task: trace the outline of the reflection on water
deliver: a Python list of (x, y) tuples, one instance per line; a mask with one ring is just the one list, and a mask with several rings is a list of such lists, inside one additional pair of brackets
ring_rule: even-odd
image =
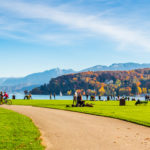
[[(50, 98), (50, 96), (48, 95), (32, 95), (32, 99), (41, 100), (49, 100)], [(56, 100), (73, 100), (73, 96), (57, 96), (56, 94)], [(16, 99), (24, 99), (24, 94), (17, 93), (17, 94), (14, 95), (16, 95)], [(146, 98), (143, 96), (135, 96), (134, 98), (137, 100), (138, 99), (143, 100)], [(102, 95), (101, 100), (105, 100), (108, 98), (105, 96), (103, 96)], [(87, 97), (83, 96), (83, 100), (86, 100), (86, 98)], [(13, 94), (10, 94), (9, 96), (11, 99)], [(96, 96), (96, 100), (98, 100), (98, 96)], [(134, 97), (131, 97), (129, 98), (131, 99)], [(52, 98), (53, 99), (54, 99), (53, 95)]]

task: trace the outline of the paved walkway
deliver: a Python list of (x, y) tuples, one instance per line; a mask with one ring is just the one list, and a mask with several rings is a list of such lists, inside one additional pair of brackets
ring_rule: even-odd
[(150, 150), (150, 128), (123, 121), (115, 119), (103, 117), (72, 112), (45, 108), (41, 108), (29, 106), (12, 106), (4, 105), (0, 107), (1, 107), (13, 110), (20, 113), (25, 115), (31, 118), (35, 124), (41, 131), (43, 140), (47, 147), (47, 150)]

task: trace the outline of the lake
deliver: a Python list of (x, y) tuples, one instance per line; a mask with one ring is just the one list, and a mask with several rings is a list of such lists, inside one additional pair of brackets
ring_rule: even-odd
[[(48, 95), (32, 95), (32, 99), (41, 100), (49, 100), (50, 98), (50, 96)], [(62, 96), (56, 95), (56, 100), (73, 100), (73, 96)], [(18, 93), (15, 94), (16, 95), (16, 99), (24, 99), (24, 94)], [(136, 96), (134, 97), (137, 101), (137, 99), (144, 100), (145, 100), (145, 97), (143, 96)], [(101, 100), (105, 100), (108, 98), (106, 96), (102, 96), (101, 99)], [(13, 94), (9, 94), (9, 96), (11, 99)], [(86, 100), (86, 98), (87, 97), (83, 96), (83, 100)], [(96, 96), (96, 100), (98, 100), (98, 96)], [(131, 100), (133, 97), (130, 97)], [(54, 99), (53, 95), (52, 98), (53, 99)]]

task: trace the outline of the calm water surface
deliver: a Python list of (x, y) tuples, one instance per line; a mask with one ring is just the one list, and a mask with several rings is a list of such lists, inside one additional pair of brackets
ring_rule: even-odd
[[(49, 100), (50, 98), (50, 96), (48, 95), (32, 95), (32, 99), (39, 100)], [(56, 95), (56, 100), (72, 100), (73, 98), (73, 96), (61, 96), (57, 95), (59, 96)], [(24, 99), (24, 94), (16, 93), (15, 96), (16, 94), (16, 99)], [(144, 96), (136, 96), (134, 97), (137, 101), (137, 99), (144, 100), (145, 99)], [(108, 98), (106, 96), (102, 96), (101, 99), (101, 100), (105, 100)], [(14, 94), (9, 94), (9, 97), (12, 98), (12, 95)], [(83, 100), (86, 100), (86, 98), (87, 97), (83, 96)], [(98, 100), (98, 96), (96, 96), (96, 100)], [(132, 97), (130, 97), (130, 99), (134, 98)], [(54, 99), (53, 95), (52, 98), (53, 99)]]

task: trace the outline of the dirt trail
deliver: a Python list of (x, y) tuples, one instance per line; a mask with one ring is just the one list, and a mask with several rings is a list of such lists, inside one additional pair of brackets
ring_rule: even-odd
[(74, 112), (65, 111), (52, 109), (27, 106), (9, 106), (3, 105), (1, 107), (13, 110), (20, 113), (25, 115), (31, 118), (35, 124), (40, 130), (42, 134), (44, 142), (47, 146), (46, 150), (150, 150), (150, 128), (146, 127), (115, 119), (78, 113)]

